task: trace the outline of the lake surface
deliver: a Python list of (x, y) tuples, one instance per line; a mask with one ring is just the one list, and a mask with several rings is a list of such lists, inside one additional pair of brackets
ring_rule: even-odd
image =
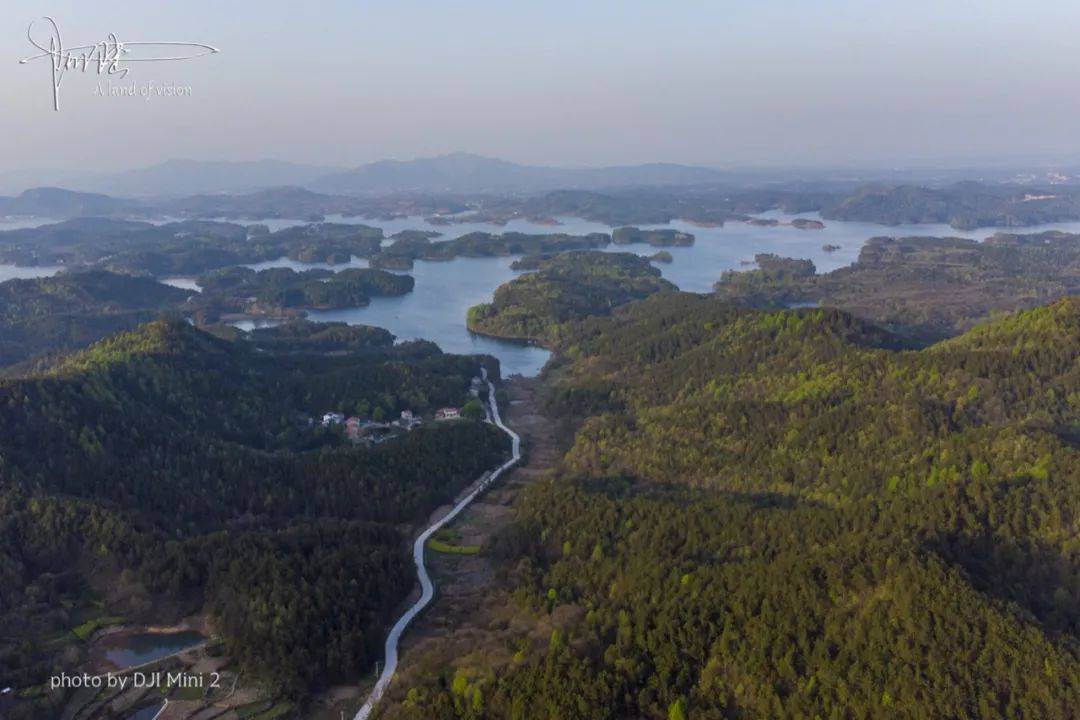
[[(411, 273), (417, 282), (413, 293), (398, 298), (374, 298), (368, 307), (310, 313), (311, 320), (375, 325), (386, 328), (401, 340), (422, 338), (434, 341), (449, 353), (490, 353), (501, 360), (503, 374), (536, 375), (550, 355), (541, 348), (480, 337), (467, 332), (465, 316), (469, 306), (489, 301), (496, 287), (517, 275), (509, 267), (514, 258), (501, 258), (459, 258), (449, 262), (417, 261)], [(724, 271), (752, 268), (754, 256), (762, 252), (812, 260), (821, 274), (854, 263), (864, 242), (874, 236), (948, 236), (981, 240), (998, 231), (1028, 233), (1055, 230), (1080, 233), (1080, 221), (1023, 228), (986, 228), (964, 232), (941, 224), (884, 226), (873, 223), (826, 221), (822, 230), (803, 230), (789, 226), (762, 227), (733, 220), (718, 228), (701, 227), (680, 220), (667, 225), (650, 225), (642, 228), (672, 228), (695, 234), (694, 246), (663, 248), (673, 256), (673, 263), (656, 265), (665, 277), (686, 292), (709, 292)], [(443, 233), (434, 242), (452, 239), (471, 232), (548, 234), (557, 232), (578, 235), (597, 232), (611, 233), (610, 226), (570, 217), (557, 218), (558, 226), (515, 219), (502, 226), (489, 223), (470, 223), (436, 226), (417, 216), (386, 221), (329, 215), (325, 222), (367, 225), (382, 228), (387, 237), (402, 230), (433, 230)], [(247, 266), (258, 270), (285, 266), (298, 271), (315, 268), (342, 269), (369, 266), (366, 259), (355, 257), (343, 264), (301, 263), (285, 257)], [(50, 276), (63, 267), (17, 267), (0, 264), (0, 281), (16, 278)], [(265, 224), (273, 231), (310, 222), (302, 219), (277, 219), (240, 222)], [(608, 246), (605, 250), (650, 255), (661, 249), (645, 245)], [(794, 218), (821, 219), (816, 213), (788, 215), (775, 211), (758, 215), (788, 223)], [(167, 278), (162, 282), (195, 292), (199, 289), (193, 278)], [(20, 219), (11, 223), (0, 222), (0, 230), (39, 225), (51, 221)], [(273, 321), (246, 320), (234, 324), (242, 329), (274, 325)], [(825, 252), (823, 245), (839, 246), (835, 251)]]
[(62, 270), (64, 266), (32, 266), (28, 267), (11, 265), (4, 264), (0, 264), (0, 282), (16, 279), (27, 279), (43, 277), (50, 277), (56, 274)]
[(166, 278), (159, 278), (158, 281), (166, 285), (181, 289), (188, 290), (195, 292), (201, 292), (201, 287), (194, 278), (186, 277), (168, 277)]
[(203, 636), (193, 631), (180, 631), (167, 633), (157, 633), (119, 634), (105, 637), (101, 640), (105, 647), (104, 657), (119, 669), (140, 665), (171, 655), (198, 644), (204, 640)]
[[(332, 215), (324, 216), (325, 223), (364, 225), (381, 228), (387, 237), (403, 230), (423, 230), (443, 233), (435, 241), (454, 238), (474, 231), (498, 233), (509, 232), (543, 233), (564, 232), (570, 234), (584, 234), (590, 232), (611, 232), (611, 227), (604, 224), (571, 217), (558, 217), (559, 225), (540, 224), (516, 218), (501, 226), (490, 223), (457, 223), (449, 225), (434, 225), (426, 222), (423, 216), (413, 216), (384, 220)], [(239, 220), (223, 218), (214, 218), (219, 221), (248, 225), (255, 224), (265, 225), (273, 232), (300, 225), (312, 224), (310, 220), (277, 218), (262, 220)]]
[[(488, 353), (500, 359), (504, 376), (517, 373), (528, 376), (537, 374), (550, 355), (541, 348), (476, 336), (465, 328), (465, 315), (470, 306), (490, 300), (496, 287), (517, 275), (509, 266), (517, 257), (499, 258), (460, 258), (447, 262), (417, 261), (411, 273), (417, 282), (413, 293), (398, 298), (374, 298), (368, 307), (309, 313), (310, 320), (376, 325), (388, 329), (401, 340), (422, 338), (434, 341), (448, 353)], [(754, 256), (762, 252), (812, 260), (821, 274), (854, 263), (864, 242), (874, 236), (949, 236), (981, 240), (998, 231), (1034, 233), (1052, 229), (1080, 233), (1080, 221), (1028, 228), (987, 228), (962, 232), (942, 224), (884, 226), (873, 223), (826, 221), (822, 230), (804, 230), (786, 225), (765, 227), (732, 221), (715, 228), (701, 227), (680, 220), (667, 225), (646, 225), (642, 228), (671, 228), (695, 234), (694, 246), (662, 248), (674, 257), (671, 264), (656, 263), (664, 277), (685, 291), (707, 293), (725, 271), (752, 268)], [(516, 232), (543, 234), (559, 232), (577, 235), (593, 232), (612, 232), (609, 226), (575, 218), (559, 218), (559, 226), (514, 220), (503, 226), (486, 223), (468, 223), (434, 227), (419, 216), (387, 221), (327, 216), (326, 221), (369, 225), (382, 228), (387, 236), (405, 229), (434, 230), (444, 233), (435, 242), (452, 239), (474, 231), (495, 233)], [(299, 270), (322, 266), (336, 270), (367, 265), (362, 258), (343, 265), (306, 264), (283, 258), (249, 267), (289, 267)], [(662, 249), (643, 245), (607, 246), (606, 251), (650, 255)], [(775, 211), (758, 215), (788, 223), (795, 218), (822, 219), (815, 213), (790, 215)], [(306, 221), (278, 219), (266, 222), (274, 231)], [(242, 329), (273, 325), (273, 321), (245, 321), (234, 323)], [(835, 251), (824, 251), (823, 245), (839, 246)]]
[(17, 217), (6, 217), (0, 217), (0, 232), (19, 229), (34, 228), (49, 224), (53, 224), (62, 221), (56, 219), (21, 216)]
[(333, 264), (322, 262), (305, 263), (291, 259), (285, 256), (276, 259), (249, 264), (243, 266), (258, 271), (275, 268), (289, 268), (298, 272), (313, 269), (329, 269), (337, 271), (353, 268), (369, 268), (369, 263), (367, 259), (354, 256), (346, 263)]
[(415, 280), (414, 291), (403, 296), (388, 298), (374, 298), (367, 307), (309, 313), (309, 318), (316, 321), (374, 325), (388, 329), (401, 340), (426, 339), (434, 341), (446, 352), (462, 354), (486, 353), (500, 358), (502, 375), (519, 374), (529, 376), (536, 375), (550, 356), (548, 351), (538, 347), (487, 338), (470, 333), (464, 325), (468, 307), (491, 300), (495, 287), (517, 276), (510, 266), (515, 257), (494, 258), (459, 258), (446, 262), (417, 261), (411, 273)]

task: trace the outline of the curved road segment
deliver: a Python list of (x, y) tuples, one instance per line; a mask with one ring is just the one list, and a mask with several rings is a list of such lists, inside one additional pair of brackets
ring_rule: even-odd
[(449, 513), (426, 529), (416, 540), (413, 547), (414, 562), (417, 568), (422, 590), (421, 596), (397, 621), (389, 632), (385, 645), (385, 666), (374, 688), (365, 703), (354, 717), (354, 720), (367, 720), (394, 677), (398, 663), (399, 640), (402, 634), (411, 621), (429, 604), (434, 595), (434, 586), (425, 565), (425, 546), (429, 538), (442, 527), (450, 522), (480, 494), (520, 459), (520, 437), (502, 423), (495, 395), (495, 387), (487, 377), (486, 369), (482, 369), (483, 378), (487, 382), (489, 391), (489, 416), (496, 426), (509, 435), (512, 441), (512, 457), (495, 470), (472, 491), (457, 503)]

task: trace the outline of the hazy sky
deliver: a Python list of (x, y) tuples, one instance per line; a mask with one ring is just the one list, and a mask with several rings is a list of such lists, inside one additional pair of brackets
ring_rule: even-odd
[[(658, 0), (310, 1), (258, 0), (108, 1), (2, 0), (3, 99), (0, 115), (0, 172), (25, 168), (120, 168), (148, 165), (168, 158), (235, 159), (273, 158), (348, 166), (386, 157), (406, 158), (461, 150), (539, 164), (596, 165), (660, 160), (711, 165), (905, 165), (939, 159), (950, 162), (995, 158), (1077, 159), (1080, 150), (1080, 2), (1018, 2), (746, 0), (742, 2)], [(198, 41), (220, 47), (221, 54), (180, 63), (145, 63), (134, 66), (125, 83), (190, 86), (191, 98), (95, 97), (98, 75), (69, 72), (61, 84), (61, 113), (54, 112), (48, 62), (17, 63), (33, 51), (26, 38), (27, 24), (45, 14), (57, 19), (66, 46), (91, 44), (114, 32), (122, 40)]]

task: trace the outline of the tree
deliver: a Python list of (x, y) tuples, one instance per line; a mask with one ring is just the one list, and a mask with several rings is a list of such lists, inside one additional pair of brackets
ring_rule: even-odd
[(483, 406), (479, 400), (475, 398), (472, 398), (461, 408), (461, 417), (471, 420), (482, 420), (485, 416), (485, 412)]

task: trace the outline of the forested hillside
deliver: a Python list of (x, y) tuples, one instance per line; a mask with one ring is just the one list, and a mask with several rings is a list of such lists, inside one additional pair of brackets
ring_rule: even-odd
[(156, 225), (145, 222), (95, 217), (78, 217), (63, 222), (0, 232), (0, 260), (22, 264), (63, 264), (68, 267), (91, 266), (127, 274), (148, 274), (160, 277), (172, 275), (196, 275), (218, 268), (277, 259), (285, 255), (299, 262), (345, 263), (353, 256), (366, 256), (378, 251), (383, 234), (380, 229), (362, 225), (321, 222), (288, 227), (272, 232), (264, 225), (249, 225), (194, 219)]
[[(385, 625), (414, 580), (404, 531), (499, 462), (508, 450), (504, 435), (484, 423), (464, 422), (420, 428), (371, 449), (353, 445), (311, 420), (329, 409), (375, 417), (463, 402), (482, 362), (498, 374), (491, 358), (444, 355), (429, 342), (392, 346), (384, 337), (339, 328), (331, 338), (309, 324), (230, 341), (208, 335), (181, 321), (159, 321), (106, 340), (55, 365), (47, 374), (0, 382), (0, 638), (0, 685), (22, 687), (41, 682), (61, 663), (41, 640), (69, 631), (82, 606), (103, 600), (112, 612), (147, 622), (165, 623), (182, 613), (208, 611), (230, 654), (284, 693), (300, 696), (314, 687), (360, 675), (379, 657)], [(339, 340), (334, 356), (311, 354), (311, 348)], [(27, 717), (51, 716), (45, 707)]]
[(757, 255), (758, 268), (743, 272), (726, 272), (714, 288), (720, 296), (757, 306), (816, 303), (841, 309), (888, 328), (920, 344), (939, 340), (962, 332), (993, 313), (1031, 308), (1059, 297), (1080, 294), (1080, 236), (1061, 232), (1048, 232), (1030, 235), (996, 234), (982, 242), (958, 238), (921, 237), (871, 238), (863, 247), (856, 263), (818, 276), (811, 261)]
[(101, 271), (64, 273), (54, 277), (0, 282), (0, 367), (20, 362), (42, 353), (80, 348), (109, 334), (133, 328), (140, 323), (153, 319), (160, 312), (183, 302), (189, 293), (154, 281), (148, 278), (119, 275)]
[(200, 324), (218, 319), (222, 314), (235, 313), (254, 315), (286, 316), (310, 309), (330, 309), (366, 306), (372, 297), (401, 296), (413, 291), (415, 281), (411, 276), (391, 273), (381, 269), (351, 268), (335, 272), (328, 269), (314, 269), (297, 272), (290, 268), (272, 268), (259, 271), (236, 265), (199, 276), (200, 291), (188, 304)]
[(661, 272), (650, 264), (648, 259), (629, 253), (609, 253), (593, 251), (566, 252), (536, 261), (537, 270), (521, 276), (497, 288), (492, 303), (471, 307), (468, 314), (468, 327), (473, 332), (500, 337), (549, 343), (555, 340), (564, 324), (594, 315), (604, 315), (621, 305), (663, 290), (674, 290), (675, 286), (661, 278)]
[(837, 310), (764, 311), (736, 309), (714, 298), (667, 292), (566, 329), (560, 338), (561, 366), (549, 372), (549, 411), (578, 429), (556, 477), (529, 487), (516, 503), (516, 521), (488, 550), (503, 558), (505, 594), (519, 630), (510, 652), (474, 653), (387, 705), (383, 718), (575, 718), (1073, 718), (1080, 692), (1080, 303), (1071, 299), (984, 324), (950, 341), (916, 352), (895, 350), (896, 338)]

